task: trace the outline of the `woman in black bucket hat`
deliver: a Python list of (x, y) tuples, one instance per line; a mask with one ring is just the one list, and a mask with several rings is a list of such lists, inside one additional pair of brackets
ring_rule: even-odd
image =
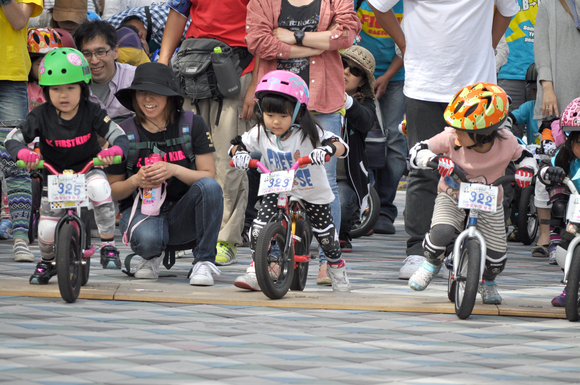
[[(182, 109), (184, 99), (177, 87), (176, 81), (170, 68), (160, 63), (145, 63), (137, 67), (131, 87), (119, 90), (115, 95), (125, 107), (135, 112), (136, 116), (121, 123), (130, 140), (130, 149), (127, 161), (107, 170), (114, 200), (119, 200), (121, 215), (120, 226), (125, 242), (129, 242), (133, 252), (141, 256), (142, 260), (137, 267), (126, 273), (137, 278), (148, 279), (158, 279), (159, 265), (163, 259), (165, 247), (194, 243), (193, 251), (196, 263), (189, 277), (192, 285), (210, 286), (214, 283), (212, 274), (221, 274), (215, 265), (217, 239), (223, 211), (223, 197), (221, 188), (214, 178), (215, 174), (213, 157), (214, 147), (207, 125), (201, 117)], [(160, 196), (162, 203), (159, 214), (144, 215), (140, 210), (141, 202), (138, 191), (156, 188), (163, 185), (164, 193)], [(149, 165), (150, 154), (159, 154), (162, 160)]]

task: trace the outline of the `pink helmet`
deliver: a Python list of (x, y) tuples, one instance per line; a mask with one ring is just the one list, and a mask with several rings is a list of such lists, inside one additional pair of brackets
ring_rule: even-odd
[(575, 131), (580, 131), (580, 98), (576, 98), (565, 108), (561, 116), (560, 121), (560, 126), (563, 132)]
[(282, 70), (276, 70), (270, 72), (263, 76), (256, 87), (255, 98), (259, 99), (266, 93), (276, 93), (289, 96), (298, 101), (299, 104), (304, 104), (307, 108), (309, 99), (309, 93), (307, 85), (300, 76), (291, 72)]

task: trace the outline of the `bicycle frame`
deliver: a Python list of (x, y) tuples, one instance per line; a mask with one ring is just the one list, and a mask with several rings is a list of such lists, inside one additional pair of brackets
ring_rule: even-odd
[[(580, 236), (576, 236), (570, 243), (567, 249), (565, 262), (564, 273), (564, 278), (563, 280), (564, 284), (567, 284), (568, 276), (569, 273), (574, 251), (580, 242)], [(569, 189), (571, 194), (579, 194), (575, 186), (570, 178), (565, 178), (562, 184), (565, 184)]]
[(478, 210), (473, 209), (469, 211), (468, 224), (466, 229), (462, 232), (459, 235), (455, 241), (453, 251), (453, 274), (451, 278), (452, 280), (456, 281), (457, 274), (457, 270), (459, 263), (461, 248), (465, 240), (471, 238), (477, 239), (480, 245), (480, 259), (481, 257), (480, 265), (479, 280), (482, 281), (484, 269), (485, 269), (486, 247), (485, 239), (479, 230), (477, 230), (477, 222)]

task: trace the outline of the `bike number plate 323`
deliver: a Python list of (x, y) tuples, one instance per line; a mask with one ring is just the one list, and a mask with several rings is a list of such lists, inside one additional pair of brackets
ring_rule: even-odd
[(276, 171), (269, 173), (265, 174), (261, 174), (260, 183), (258, 194), (260, 196), (275, 193), (290, 191), (292, 190), (294, 181), (294, 171)]
[(48, 175), (48, 200), (53, 209), (72, 207), (76, 207), (86, 200), (86, 186), (85, 175), (64, 175)]
[(497, 208), (498, 187), (475, 183), (461, 183), (458, 202), (458, 207), (465, 209), (473, 209), (490, 212), (495, 212)]
[(580, 223), (580, 195), (576, 194), (571, 194), (569, 198), (566, 217), (568, 221), (575, 223)]

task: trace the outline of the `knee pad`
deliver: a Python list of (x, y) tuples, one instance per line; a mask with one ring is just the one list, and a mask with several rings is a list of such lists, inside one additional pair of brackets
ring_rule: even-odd
[(327, 260), (331, 262), (338, 261), (341, 256), (340, 250), (340, 246), (338, 234), (334, 226), (330, 226), (323, 230), (313, 229), (313, 233), (321, 247)]
[(423, 241), (422, 245), (425, 257), (430, 260), (439, 260), (443, 259), (446, 251), (446, 246), (440, 246), (434, 245), (431, 239), (431, 233), (427, 233)]
[(252, 223), (250, 234), (250, 248), (255, 251), (258, 237), (262, 229), (265, 225), (265, 223), (259, 222), (258, 222), (254, 220)]
[(60, 218), (44, 217), (40, 217), (38, 225), (38, 238), (42, 243), (51, 245), (54, 243), (55, 235), (55, 231), (56, 225), (59, 219)]
[(106, 178), (100, 175), (97, 176), (87, 181), (87, 188), (88, 196), (90, 200), (94, 206), (99, 206), (106, 203), (112, 202), (111, 189), (109, 184)]
[(484, 279), (489, 280), (494, 280), (496, 276), (500, 274), (504, 270), (507, 260), (507, 253), (498, 253), (501, 255), (497, 256), (493, 255), (493, 250), (492, 252), (492, 256), (489, 256), (490, 252), (488, 250), (488, 255), (486, 256), (484, 274)]
[(552, 203), (551, 214), (554, 218), (562, 219), (566, 217), (566, 212), (567, 202), (565, 201), (559, 200)]

